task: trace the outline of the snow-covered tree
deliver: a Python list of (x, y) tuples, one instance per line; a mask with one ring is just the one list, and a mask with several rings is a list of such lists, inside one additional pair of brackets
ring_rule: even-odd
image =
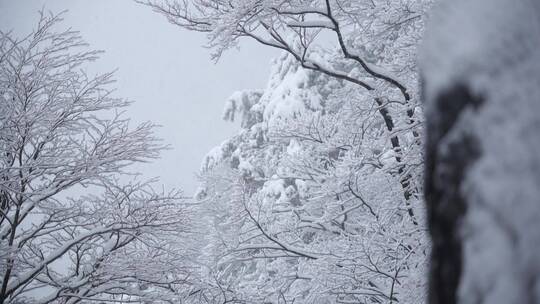
[(268, 86), (265, 90), (236, 92), (227, 103), (224, 119), (233, 120), (240, 116), (242, 131), (211, 152), (204, 160), (201, 171), (202, 183), (198, 198), (207, 214), (205, 221), (211, 224), (206, 234), (209, 242), (204, 255), (208, 277), (215, 283), (208, 290), (215, 302), (277, 303), (421, 303), (424, 299), (424, 270), (428, 245), (424, 237), (423, 210), (421, 202), (422, 142), (422, 115), (417, 92), (416, 48), (422, 32), (425, 12), (431, 1), (248, 1), (195, 1), (142, 1), (180, 27), (206, 33), (218, 59), (224, 50), (237, 45), (240, 38), (247, 37), (265, 45), (283, 50), (283, 55), (274, 62)]
[(425, 195), (428, 208), (430, 233), (433, 240), (429, 303), (439, 304), (470, 303), (495, 304), (540, 303), (540, 256), (538, 249), (540, 238), (540, 51), (540, 1), (485, 0), (452, 0), (441, 2), (434, 11), (425, 40), (421, 63), (427, 122), (426, 177)]
[[(416, 48), (422, 32), (426, 10), (431, 6), (432, 0), (403, 0), (399, 1), (381, 0), (358, 1), (342, 0), (301, 0), (295, 1), (259, 0), (191, 0), (187, 1), (155, 0), (139, 0), (167, 18), (172, 23), (189, 30), (207, 33), (209, 40), (208, 46), (215, 50), (214, 56), (217, 60), (225, 50), (237, 46), (241, 38), (253, 39), (263, 45), (279, 49), (287, 53), (305, 69), (315, 71), (360, 87), (369, 97), (361, 101), (372, 104), (385, 123), (386, 130), (391, 136), (390, 144), (396, 153), (395, 157), (399, 165), (404, 203), (410, 204), (411, 197), (416, 195), (418, 188), (407, 171), (407, 161), (402, 154), (409, 154), (410, 141), (421, 141), (420, 128), (422, 117), (417, 94)], [(409, 136), (401, 133), (413, 133), (415, 139), (411, 140)]]
[(175, 301), (186, 277), (177, 244), (179, 235), (186, 230), (185, 216), (176, 191), (156, 190), (153, 181), (137, 181), (129, 177), (129, 164), (153, 160), (164, 146), (153, 136), (153, 124), (145, 123), (131, 127), (121, 112), (130, 102), (112, 97), (112, 73), (90, 76), (84, 71), (100, 52), (89, 50), (77, 32), (57, 29), (61, 16), (42, 13), (34, 32), (19, 40), (9, 33), (0, 31), (0, 303), (81, 303), (119, 301), (154, 303), (161, 301)]
[[(267, 301), (273, 303), (294, 301), (308, 303), (353, 302), (357, 301), (380, 302), (400, 300), (420, 303), (423, 298), (423, 268), (425, 264), (426, 248), (419, 210), (413, 218), (401, 199), (403, 194), (398, 174), (394, 174), (396, 161), (388, 138), (383, 136), (385, 127), (376, 109), (361, 102), (363, 92), (355, 86), (300, 67), (288, 54), (276, 60), (268, 88), (261, 92), (240, 92), (232, 95), (225, 112), (225, 118), (242, 117), (242, 131), (209, 154), (202, 167), (203, 186), (198, 196), (215, 217), (211, 220), (213, 233), (207, 253), (210, 257), (211, 275), (226, 292), (220, 300), (240, 300), (255, 303)], [(419, 155), (416, 168), (421, 168)], [(416, 200), (413, 205), (420, 208)]]

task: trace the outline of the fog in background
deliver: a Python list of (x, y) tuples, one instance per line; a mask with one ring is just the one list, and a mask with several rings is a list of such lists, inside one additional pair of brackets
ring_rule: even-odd
[(209, 49), (205, 48), (206, 38), (204, 34), (185, 31), (168, 23), (166, 19), (149, 9), (130, 0), (37, 0), (28, 1), (0, 0), (0, 29), (4, 31), (12, 30), (19, 37), (30, 32), (35, 27), (40, 9), (57, 13), (65, 10), (64, 21), (57, 29), (70, 27), (80, 32), (91, 48), (106, 51), (92, 67), (91, 73), (106, 72), (117, 69), (115, 74), (117, 91), (116, 96), (135, 101), (126, 114), (136, 122), (149, 120), (161, 126), (157, 133), (172, 149), (162, 152), (162, 158), (150, 164), (144, 165), (141, 170), (146, 177), (159, 176), (166, 187), (181, 187), (187, 195), (191, 195), (198, 185), (195, 174), (204, 155), (213, 147), (219, 144), (234, 132), (239, 126), (221, 120), (224, 102), (235, 90), (264, 87), (268, 74), (269, 60), (278, 54), (274, 50), (260, 46), (248, 40), (244, 41), (240, 50), (232, 50), (226, 53), (216, 65), (212, 62)]

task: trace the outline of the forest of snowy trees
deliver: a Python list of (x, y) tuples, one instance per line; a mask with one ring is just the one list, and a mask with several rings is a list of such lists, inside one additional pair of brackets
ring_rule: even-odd
[(356, 303), (369, 304), (540, 303), (540, 228), (540, 2), (504, 0), (137, 0), (138, 4), (166, 18), (174, 26), (206, 36), (215, 61), (245, 38), (281, 52), (272, 62), (267, 87), (256, 90), (237, 89), (224, 103), (223, 120), (240, 123), (238, 132), (201, 157), (198, 189), (189, 200), (178, 189), (166, 189), (157, 180), (139, 175), (135, 165), (155, 160), (167, 145), (156, 136), (153, 122), (134, 124), (124, 112), (132, 103), (115, 95), (114, 73), (91, 75), (86, 71), (101, 56), (61, 19), (66, 13), (41, 12), (32, 32), (20, 37), (8, 31), (0, 31), (0, 304), (9, 303), (226, 303), (309, 304)]

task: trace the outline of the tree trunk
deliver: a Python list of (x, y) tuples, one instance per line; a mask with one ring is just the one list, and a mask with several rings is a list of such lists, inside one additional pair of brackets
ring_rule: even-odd
[(432, 245), (429, 293), (429, 303), (436, 304), (470, 303), (497, 304), (540, 303), (540, 169), (540, 1), (490, 0), (442, 0), (432, 14), (421, 57), (423, 99), (425, 103), (427, 127), (425, 194)]

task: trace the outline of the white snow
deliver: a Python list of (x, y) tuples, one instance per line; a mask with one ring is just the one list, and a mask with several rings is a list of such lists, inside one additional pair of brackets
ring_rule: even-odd
[(293, 119), (298, 115), (305, 111), (307, 107), (314, 108), (321, 108), (322, 97), (315, 91), (310, 89), (310, 77), (308, 71), (299, 68), (292, 58), (283, 55), (275, 64), (268, 86), (261, 98), (261, 102), (265, 104), (263, 115), (268, 124), (273, 125), (279, 119)]

